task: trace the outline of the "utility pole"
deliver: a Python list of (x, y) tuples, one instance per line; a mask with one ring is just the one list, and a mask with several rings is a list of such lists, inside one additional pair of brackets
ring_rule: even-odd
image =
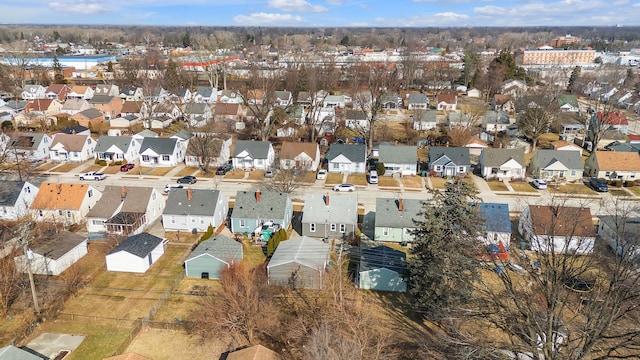
[(38, 300), (37, 292), (33, 276), (32, 267), (32, 263), (33, 253), (28, 247), (32, 240), (31, 236), (27, 234), (29, 228), (33, 225), (31, 222), (27, 222), (20, 227), (19, 231), (21, 239), (21, 244), (18, 246), (23, 248), (24, 254), (26, 261), (27, 269), (33, 301), (34, 307), (34, 312), (39, 315), (41, 311)]
[(339, 304), (341, 311), (343, 308), (343, 286), (342, 269), (343, 265), (342, 262), (343, 244), (340, 244), (340, 247), (338, 253), (338, 258), (339, 278)]

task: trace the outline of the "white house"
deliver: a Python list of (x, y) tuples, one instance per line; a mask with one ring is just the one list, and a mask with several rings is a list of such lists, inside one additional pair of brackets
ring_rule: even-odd
[(147, 137), (143, 139), (140, 149), (140, 166), (159, 167), (172, 167), (184, 161), (186, 154), (186, 149), (188, 142), (175, 138), (159, 138)]
[(67, 225), (77, 224), (85, 221), (87, 215), (103, 194), (91, 185), (85, 183), (79, 184), (43, 182), (40, 186), (40, 188), (31, 206), (31, 215), (34, 220), (40, 222), (46, 222), (61, 223)]
[(437, 98), (437, 102), (436, 106), (437, 110), (444, 111), (456, 111), (457, 105), (457, 95), (453, 94), (439, 94)]
[(44, 133), (21, 133), (17, 132), (12, 134), (12, 136), (7, 148), (12, 154), (15, 157), (29, 161), (41, 161), (46, 159), (49, 155), (50, 147), (52, 143), (51, 137)]
[(87, 100), (92, 98), (94, 94), (94, 90), (89, 86), (73, 86), (70, 91), (66, 96), (67, 99), (82, 99)]
[(133, 162), (139, 158), (140, 143), (133, 141), (133, 138), (124, 136), (101, 136), (98, 140), (94, 150), (95, 158), (108, 161), (120, 161)]
[(595, 231), (589, 207), (573, 207), (554, 205), (548, 206), (530, 205), (521, 212), (518, 228), (520, 233), (529, 244), (531, 250), (540, 252), (561, 254), (568, 253), (589, 254), (593, 251), (595, 240)]
[(585, 160), (585, 175), (604, 179), (609, 179), (628, 180), (632, 181), (640, 179), (640, 154), (637, 152), (600, 151), (599, 151), (595, 151)]
[(349, 110), (351, 109), (345, 111), (345, 127), (350, 129), (361, 130), (365, 130), (369, 128), (369, 120), (367, 115), (365, 112), (358, 110)]
[(82, 162), (87, 160), (93, 158), (96, 142), (88, 135), (70, 134), (58, 133), (53, 135), (53, 137), (49, 152), (49, 156), (52, 161), (63, 161)]
[(117, 97), (119, 94), (119, 90), (118, 86), (111, 84), (105, 84), (101, 85), (97, 85), (94, 90), (94, 95), (101, 95)]
[(378, 150), (378, 159), (379, 163), (383, 163), (385, 168), (385, 176), (392, 176), (396, 174), (403, 176), (417, 175), (417, 166), (418, 162), (417, 151), (417, 146), (400, 146), (381, 144)]
[(271, 167), (275, 159), (275, 153), (272, 144), (267, 141), (237, 141), (235, 145), (232, 157), (232, 161), (234, 168), (245, 169), (253, 169), (266, 170)]
[(46, 88), (44, 86), (40, 85), (26, 85), (21, 93), (21, 98), (28, 101), (33, 100), (40, 99), (44, 99), (45, 97)]
[(29, 214), (29, 210), (39, 190), (39, 188), (27, 181), (13, 181), (3, 180), (0, 184), (0, 220), (17, 220)]
[(426, 95), (422, 93), (416, 93), (412, 94), (407, 94), (407, 110), (427, 110), (429, 107), (429, 101)]
[(322, 102), (322, 107), (329, 108), (344, 108), (346, 105), (346, 100), (344, 95), (328, 95), (326, 96), (325, 96)]
[(244, 102), (243, 98), (239, 92), (240, 91), (234, 90), (219, 90), (218, 93), (218, 102), (225, 103), (237, 104), (241, 104)]
[(478, 239), (486, 245), (497, 245), (501, 244), (507, 248), (508, 248), (511, 240), (512, 231), (508, 204), (490, 203), (483, 203), (478, 204), (479, 217), (483, 220), (481, 225), (482, 229), (482, 236)]
[(280, 169), (297, 169), (307, 171), (316, 171), (320, 163), (320, 151), (317, 143), (287, 142), (283, 142), (281, 151), (280, 152)]
[(146, 233), (142, 233), (127, 237), (114, 249), (106, 255), (106, 261), (107, 271), (129, 272), (136, 273), (145, 273), (164, 253), (164, 248), (167, 242), (165, 239)]
[(423, 131), (431, 130), (437, 128), (437, 115), (435, 110), (426, 110), (418, 109), (414, 110), (413, 117), (413, 126), (414, 130)]
[(542, 149), (536, 151), (529, 164), (529, 167), (532, 177), (547, 180), (560, 180), (573, 181), (580, 180), (583, 175), (583, 165), (580, 152), (572, 151), (546, 150)]
[(65, 230), (53, 238), (39, 241), (31, 244), (27, 251), (27, 255), (21, 255), (14, 258), (14, 261), (18, 270), (24, 273), (28, 272), (29, 262), (26, 256), (30, 257), (30, 264), (32, 273), (42, 275), (59, 275), (88, 253), (87, 243), (87, 236), (82, 236)]
[(335, 143), (330, 145), (326, 158), (328, 161), (328, 171), (334, 173), (340, 173), (344, 172), (351, 173), (360, 173), (364, 174), (366, 171), (366, 145), (362, 144), (343, 144)]
[[(186, 152), (185, 162), (186, 166), (195, 167), (199, 167), (203, 165), (203, 160), (202, 153), (199, 149), (200, 146), (207, 146), (211, 148), (209, 155), (209, 166), (221, 166), (227, 163), (230, 158), (230, 151), (232, 143), (232, 137), (225, 138), (225, 136), (207, 133), (195, 133), (193, 138), (189, 142)], [(205, 139), (205, 137), (210, 137), (210, 139)]]
[(193, 96), (194, 102), (199, 103), (215, 104), (217, 101), (217, 89), (210, 87), (205, 87), (199, 86)]
[(479, 163), (482, 176), (486, 179), (505, 179), (509, 180), (516, 179), (523, 179), (526, 175), (526, 169), (524, 157), (524, 151), (521, 149), (510, 149), (484, 148), (480, 156)]
[(187, 189), (174, 189), (170, 191), (162, 217), (162, 223), (165, 231), (191, 231), (194, 229), (199, 232), (205, 232), (210, 225), (216, 228), (222, 224), (226, 219), (228, 214), (228, 198), (221, 192), (217, 190), (185, 188)]

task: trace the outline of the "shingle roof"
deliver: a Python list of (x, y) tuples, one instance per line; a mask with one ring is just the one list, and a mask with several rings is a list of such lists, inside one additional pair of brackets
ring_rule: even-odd
[(79, 110), (84, 106), (88, 106), (87, 104), (87, 100), (83, 99), (67, 99), (64, 104), (62, 108), (63, 111), (70, 111)]
[(0, 206), (6, 206), (11, 207), (16, 205), (16, 202), (20, 194), (25, 183), (25, 181), (10, 181), (4, 180), (0, 182)]
[(509, 215), (509, 209), (508, 204), (488, 203), (480, 203), (478, 209), (480, 218), (487, 220), (482, 224), (485, 231), (507, 233), (511, 233), (511, 223)]
[(401, 274), (405, 268), (406, 253), (402, 251), (391, 248), (387, 246), (378, 246), (371, 248), (367, 248), (360, 251), (359, 268), (359, 272), (385, 268)]
[(429, 148), (428, 159), (429, 164), (430, 164), (444, 156), (446, 156), (454, 163), (459, 166), (466, 165), (470, 165), (470, 157), (469, 148), (463, 147), (442, 147), (437, 146)]
[(551, 206), (529, 205), (531, 222), (533, 233), (537, 235), (572, 236), (577, 237), (595, 237), (595, 232), (589, 207), (584, 208), (560, 206)]
[(54, 260), (58, 259), (87, 239), (88, 238), (68, 231), (63, 231), (52, 239), (47, 238), (45, 241), (36, 242), (30, 245), (30, 249), (35, 253)]
[[(150, 199), (153, 188), (147, 187), (132, 187), (107, 185), (104, 190), (100, 199), (87, 215), (87, 217), (108, 218), (112, 217), (120, 205), (122, 204), (121, 212), (145, 213)], [(123, 200), (123, 190), (125, 195)]]
[(50, 107), (54, 100), (58, 101), (56, 100), (58, 99), (38, 99), (28, 104), (26, 108), (31, 111), (39, 111), (43, 112), (47, 110)]
[(52, 143), (50, 147), (52, 148), (59, 143), (63, 145), (66, 150), (71, 151), (82, 151), (89, 135), (67, 134), (59, 133), (54, 135)]
[(78, 113), (78, 115), (84, 116), (85, 117), (89, 119), (93, 119), (103, 117), (103, 113), (100, 111), (94, 108), (88, 108)]
[(558, 161), (564, 165), (569, 169), (583, 169), (583, 165), (580, 153), (576, 151), (572, 151), (550, 150), (541, 149), (536, 152), (532, 160), (536, 159), (541, 169), (543, 169), (547, 167), (556, 161)]
[(139, 234), (133, 235), (126, 238), (114, 249), (108, 254), (108, 255), (123, 251), (134, 255), (140, 258), (143, 258), (147, 256), (160, 244), (165, 240), (155, 236), (148, 233), (141, 233)]
[(287, 205), (290, 201), (290, 194), (268, 191), (260, 191), (260, 202), (257, 201), (257, 191), (237, 191), (235, 202), (231, 217), (236, 218), (255, 219), (267, 217), (277, 219), (283, 219), (286, 214)]
[(245, 150), (255, 159), (267, 159), (271, 143), (267, 141), (236, 141), (232, 157), (235, 157)]
[(75, 184), (63, 183), (59, 184), (50, 182), (45, 182), (40, 185), (38, 193), (31, 207), (33, 209), (43, 209), (78, 210), (80, 207), (85, 197), (90, 185), (86, 184)]
[(453, 94), (439, 94), (437, 98), (437, 102), (439, 103), (444, 102), (448, 104), (456, 104), (457, 102), (457, 96)]
[(209, 87), (203, 87), (201, 86), (197, 88), (196, 93), (197, 94), (206, 98), (211, 97), (213, 93), (214, 89)]
[(62, 131), (61, 133), (73, 135), (74, 134), (78, 134), (89, 130), (89, 128), (80, 125), (76, 125), (68, 128)]
[(384, 145), (379, 145), (379, 161), (383, 163), (404, 164), (417, 164), (417, 146), (406, 146)]
[(29, 150), (36, 149), (42, 140), (45, 134), (41, 133), (13, 133), (11, 142), (10, 146), (17, 149)]
[(250, 347), (249, 347), (229, 353), (225, 360), (278, 360), (282, 358), (276, 352), (261, 345), (255, 345)]
[(125, 101), (123, 104), (121, 112), (124, 113), (137, 113), (141, 112), (141, 110), (143, 103), (142, 101)]
[(225, 262), (229, 263), (242, 260), (243, 256), (243, 247), (242, 243), (230, 239), (223, 235), (216, 235), (215, 237), (202, 241), (192, 252), (186, 260), (186, 262), (203, 254), (208, 254)]
[(628, 152), (606, 151), (597, 151), (594, 153), (600, 171), (640, 171), (640, 154), (637, 152)]
[[(357, 198), (351, 195), (325, 194), (327, 195), (315, 194), (306, 194), (304, 204), (303, 218), (302, 223), (332, 223), (357, 224)], [(329, 206), (326, 205), (326, 198), (329, 197)]]
[(184, 105), (184, 113), (187, 114), (204, 114), (205, 110), (208, 105), (205, 103), (188, 103)]
[(482, 153), (483, 165), (490, 167), (498, 167), (502, 165), (511, 159), (515, 160), (518, 163), (524, 167), (525, 165), (524, 154), (524, 150), (520, 148), (516, 149), (483, 148)]
[[(213, 216), (215, 213), (220, 194), (220, 191), (216, 190), (200, 189), (173, 189), (168, 196), (165, 209), (163, 213), (165, 215), (200, 215)], [(192, 192), (191, 200), (188, 200), (188, 190)]]
[(508, 124), (511, 122), (507, 113), (503, 111), (497, 111), (489, 110), (485, 112), (483, 119), (483, 123), (484, 125), (491, 124)]
[(220, 116), (226, 116), (235, 115), (239, 114), (240, 104), (234, 103), (218, 103), (215, 108), (215, 115)]
[(414, 220), (418, 220), (422, 218), (419, 214), (422, 210), (424, 201), (416, 199), (402, 199), (402, 211), (399, 210), (399, 205), (400, 199), (382, 198), (376, 198), (376, 211), (375, 226), (378, 227), (401, 228), (415, 228)]
[(348, 159), (353, 162), (366, 162), (366, 145), (362, 144), (343, 144), (335, 143), (331, 144), (328, 152), (326, 158), (330, 161), (341, 155), (345, 156)]
[(316, 143), (304, 142), (282, 142), (282, 148), (280, 152), (280, 159), (293, 159), (300, 154), (303, 153), (307, 154), (310, 158), (315, 159), (317, 154), (318, 146)]
[(98, 140), (94, 152), (104, 152), (113, 146), (115, 146), (123, 152), (127, 152), (129, 148), (133, 138), (126, 136), (106, 136), (102, 135)]
[(413, 93), (408, 95), (408, 104), (427, 104), (429, 103), (428, 99), (426, 95), (422, 93)]
[(345, 119), (348, 120), (368, 120), (367, 114), (363, 111), (349, 109), (345, 111)]
[(176, 145), (178, 140), (174, 138), (164, 138), (144, 137), (139, 153), (141, 154), (148, 149), (153, 150), (157, 155), (166, 154), (173, 154)]
[(115, 97), (107, 95), (96, 95), (87, 101), (91, 104), (107, 104), (111, 102)]
[(268, 269), (277, 266), (293, 262), (318, 270), (323, 269), (328, 259), (330, 251), (330, 245), (317, 240), (312, 239), (306, 236), (302, 236), (281, 242), (276, 249), (267, 266)]

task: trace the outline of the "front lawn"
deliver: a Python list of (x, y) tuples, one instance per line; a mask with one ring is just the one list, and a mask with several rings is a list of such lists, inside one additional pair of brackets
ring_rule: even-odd
[(41, 171), (43, 172), (51, 170), (53, 168), (59, 164), (53, 163), (46, 163), (42, 165), (37, 167), (36, 170), (37, 171)]
[[(97, 172), (101, 170), (103, 167), (104, 166), (94, 164), (87, 167), (80, 171), (80, 173), (84, 173), (93, 171)], [(104, 173), (106, 173), (105, 171)], [(119, 171), (119, 168), (118, 169)]]
[(82, 165), (83, 164), (77, 163), (65, 163), (61, 165), (54, 168), (53, 171), (67, 173), (76, 168)]
[(328, 173), (326, 179), (325, 184), (328, 185), (333, 185), (342, 183), (343, 177), (343, 175), (338, 173)]
[(347, 176), (347, 183), (353, 184), (356, 185), (366, 186), (367, 184), (367, 176), (363, 174), (352, 174)]
[(627, 188), (630, 190), (637, 196), (640, 196), (640, 187), (636, 186), (636, 187)]
[(564, 185), (556, 186), (549, 184), (548, 187), (549, 191), (557, 193), (571, 194), (584, 195), (593, 195), (597, 194), (597, 192), (581, 183), (575, 184), (568, 184)]
[[(101, 171), (105, 174), (116, 174), (120, 172), (120, 166), (109, 166), (103, 169), (105, 170)], [(98, 170), (94, 170), (92, 171), (97, 171), (101, 169), (101, 167), (99, 167)]]
[(418, 176), (405, 176), (401, 178), (402, 184), (403, 182), (404, 187), (409, 188), (418, 188), (418, 189), (422, 188), (422, 178)]
[(245, 175), (245, 171), (242, 169), (234, 169), (227, 173), (226, 173), (224, 178), (227, 179), (243, 179)]
[[(185, 167), (179, 171), (176, 175), (177, 176), (181, 177), (185, 176), (192, 175), (197, 171), (200, 169), (196, 167)], [(210, 167), (209, 172), (214, 172), (215, 174), (215, 168), (211, 168)], [(199, 176), (203, 176), (203, 172), (201, 171), (197, 173)]]
[(497, 180), (489, 180), (491, 181), (487, 181), (487, 183), (489, 187), (492, 191), (509, 191), (507, 187), (504, 183), (504, 182)]
[(623, 189), (609, 189), (609, 193), (613, 196), (619, 197), (623, 197), (632, 196), (628, 192)]
[(261, 170), (253, 170), (248, 173), (248, 179), (251, 180), (263, 180), (266, 178), (264, 177), (265, 171)]
[(446, 184), (447, 180), (446, 178), (439, 177), (435, 176), (437, 177), (430, 177), (430, 179), (433, 189), (444, 189)]
[(174, 168), (168, 167), (157, 167), (153, 168), (149, 167), (140, 167), (136, 170), (134, 167), (133, 172), (136, 173), (151, 176), (163, 176), (173, 169)]
[(300, 172), (297, 177), (297, 180), (302, 183), (314, 183), (316, 179), (316, 172), (310, 171), (303, 171), (305, 172)]
[(513, 188), (515, 192), (526, 192), (537, 193), (538, 191), (530, 184), (526, 182), (516, 181), (518, 182), (510, 182), (511, 187)]
[(380, 186), (387, 187), (398, 187), (399, 185), (398, 181), (395, 178), (391, 177), (386, 177), (382, 176), (384, 177), (379, 177), (378, 181), (378, 185)]

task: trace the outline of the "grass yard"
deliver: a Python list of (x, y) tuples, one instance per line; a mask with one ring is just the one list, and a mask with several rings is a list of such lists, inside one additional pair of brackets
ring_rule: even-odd
[(558, 186), (549, 185), (548, 187), (549, 191), (557, 193), (573, 194), (584, 195), (593, 195), (597, 194), (597, 192), (581, 183), (576, 184), (569, 184)]
[(120, 166), (109, 166), (105, 168), (104, 167), (103, 173), (108, 174), (116, 174), (120, 172)]
[(224, 178), (227, 179), (243, 179), (245, 175), (245, 171), (242, 169), (234, 169), (229, 172), (225, 174)]
[[(216, 168), (209, 168), (209, 172), (205, 172), (201, 170), (197, 170), (195, 174), (196, 178), (206, 178), (211, 179), (216, 177)], [(187, 175), (181, 175), (179, 176), (194, 175), (193, 171), (188, 173), (185, 174)], [(194, 168), (187, 168), (191, 170), (196, 169)], [(185, 170), (184, 168), (180, 173)]]
[(619, 197), (623, 197), (632, 196), (628, 192), (623, 189), (609, 189), (609, 193), (613, 196)]
[(513, 188), (515, 192), (527, 192), (536, 193), (538, 192), (533, 186), (528, 183), (524, 182), (517, 181), (515, 182), (510, 182), (511, 187)]
[(165, 237), (169, 242), (176, 243), (195, 243), (202, 235), (203, 233), (193, 234), (189, 231), (183, 231), (179, 232), (175, 231), (165, 231)]
[(338, 173), (328, 173), (326, 178), (325, 183), (327, 185), (333, 185), (342, 183), (343, 175)]
[(253, 170), (255, 171), (250, 171), (248, 174), (248, 179), (251, 180), (263, 180), (266, 178), (264, 177), (265, 171), (261, 170)]
[(300, 182), (305, 183), (314, 183), (316, 179), (316, 172), (310, 171), (305, 171), (307, 172), (302, 172), (297, 176), (297, 180)]
[(190, 359), (218, 359), (224, 352), (228, 350), (226, 344), (210, 339), (211, 341), (202, 341), (194, 335), (191, 335), (181, 330), (172, 330), (151, 328), (140, 332), (127, 349), (128, 352), (133, 352), (151, 359), (158, 360), (172, 360), (177, 358)]
[(636, 187), (627, 188), (632, 192), (637, 196), (640, 196), (640, 187), (636, 186)]
[[(151, 169), (151, 171), (147, 173), (145, 173), (145, 175), (154, 176), (163, 176), (170, 172), (170, 171), (174, 169), (171, 167), (156, 167)], [(150, 168), (145, 168), (148, 169)]]
[(492, 191), (509, 191), (507, 187), (504, 183), (504, 182), (496, 180), (490, 180), (492, 181), (487, 181), (487, 183), (489, 187)]
[[(181, 177), (189, 175), (193, 175), (196, 171), (198, 171), (198, 174), (198, 176), (203, 176), (202, 174), (203, 172), (197, 170), (200, 168), (195, 167), (185, 167), (179, 171), (176, 175), (177, 176)], [(212, 170), (215, 174), (215, 169), (210, 169), (210, 173)]]
[(367, 181), (367, 176), (363, 174), (352, 174), (347, 176), (347, 183), (352, 183), (350, 184), (365, 186), (368, 184)]
[(418, 176), (403, 176), (401, 180), (405, 188), (414, 188), (421, 189), (422, 187), (422, 178)]
[(538, 140), (538, 145), (537, 143), (538, 148), (548, 148), (551, 142), (560, 140), (559, 139), (559, 135), (554, 133), (548, 133), (541, 135)]
[(476, 185), (475, 187), (475, 182), (474, 182), (472, 177), (471, 176), (469, 177), (463, 178), (463, 182), (469, 185), (472, 189), (477, 190)]
[(433, 189), (444, 189), (446, 184), (447, 180), (446, 178), (439, 177), (435, 176), (437, 177), (430, 177), (431, 182)]
[(65, 163), (61, 165), (54, 168), (53, 171), (67, 173), (74, 169), (79, 167), (83, 165), (79, 163)]
[(384, 187), (397, 187), (400, 185), (397, 179), (396, 179), (392, 177), (387, 177), (383, 176), (378, 178), (378, 185)]
[(36, 170), (37, 171), (41, 171), (43, 172), (51, 170), (53, 168), (59, 164), (53, 163), (46, 163), (42, 165), (37, 167)]
[[(94, 171), (99, 171), (104, 167), (100, 165), (93, 164), (81, 170), (80, 173), (84, 173)], [(108, 168), (104, 170), (106, 170), (109, 168), (107, 167)], [(119, 171), (119, 168), (118, 169)]]

